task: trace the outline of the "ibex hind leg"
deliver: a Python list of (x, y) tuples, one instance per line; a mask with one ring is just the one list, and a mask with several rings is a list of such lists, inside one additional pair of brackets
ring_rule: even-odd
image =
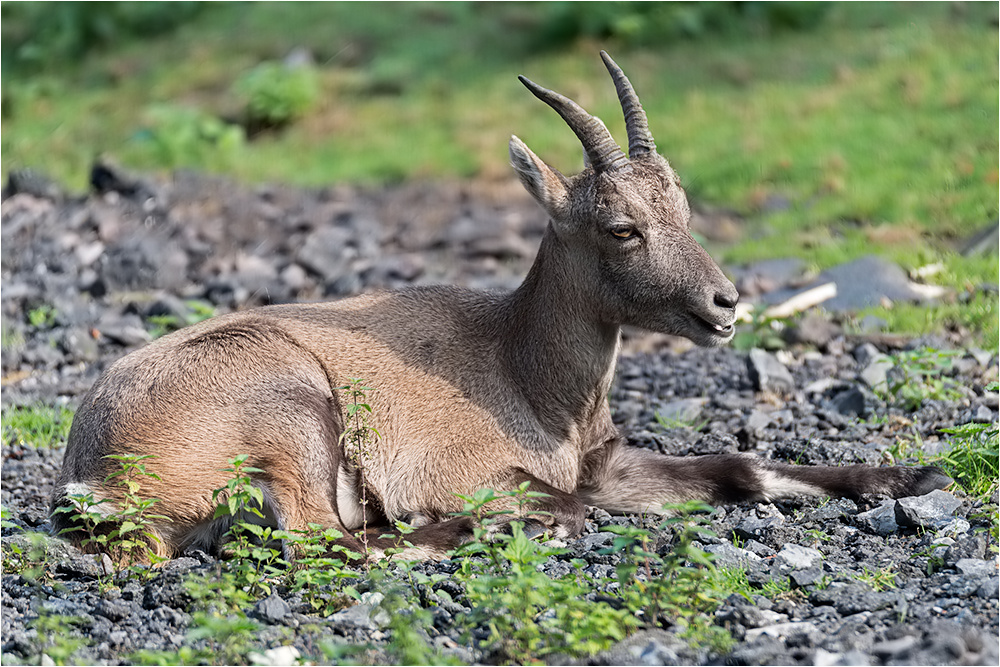
[[(334, 529), (343, 534), (342, 545), (353, 551), (359, 551), (359, 545), (344, 526), (337, 508), (337, 484), (343, 453), (339, 440), (342, 424), (339, 408), (334, 397), (322, 389), (289, 383), (274, 383), (271, 388), (263, 390), (247, 408), (249, 422), (246, 432), (254, 434), (246, 449), (252, 453), (246, 464), (264, 471), (252, 474), (253, 482), (263, 489), (267, 515), (273, 515), (273, 522), (280, 529), (308, 534), (312, 526)], [(285, 541), (286, 556), (295, 559), (300, 551), (294, 541)]]

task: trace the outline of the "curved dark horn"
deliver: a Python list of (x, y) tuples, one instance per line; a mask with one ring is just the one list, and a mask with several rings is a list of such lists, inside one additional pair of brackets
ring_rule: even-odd
[(624, 114), (629, 142), (629, 157), (634, 158), (639, 155), (656, 151), (655, 143), (649, 129), (646, 115), (638, 98), (630, 82), (621, 69), (605, 51), (601, 51), (601, 56), (607, 68), (613, 79)]
[(542, 87), (523, 76), (518, 76), (519, 80), (538, 98), (554, 109), (564, 120), (578, 137), (595, 172), (614, 171), (631, 167), (628, 158), (614, 140), (610, 133), (601, 121), (588, 113), (574, 101), (560, 94)]

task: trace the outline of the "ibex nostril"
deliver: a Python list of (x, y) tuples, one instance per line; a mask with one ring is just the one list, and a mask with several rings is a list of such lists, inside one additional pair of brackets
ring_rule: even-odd
[(714, 305), (724, 308), (735, 308), (739, 300), (739, 294), (735, 292), (732, 294), (717, 293), (714, 298)]

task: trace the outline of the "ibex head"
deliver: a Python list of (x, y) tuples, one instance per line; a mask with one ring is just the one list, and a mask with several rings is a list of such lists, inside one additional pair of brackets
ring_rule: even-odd
[(689, 232), (690, 210), (679, 177), (657, 150), (644, 111), (627, 77), (605, 52), (600, 53), (614, 81), (626, 121), (630, 154), (626, 156), (602, 122), (568, 98), (536, 84), (522, 76), (520, 80), (533, 94), (557, 111), (581, 140), (588, 167), (575, 177), (567, 177), (543, 162), (516, 136), (510, 139), (511, 162), (528, 191), (551, 217), (551, 230), (572, 259), (571, 271), (595, 298), (593, 306), (598, 317), (607, 324), (626, 324), (686, 337), (703, 346), (719, 346), (732, 338), (738, 291)]

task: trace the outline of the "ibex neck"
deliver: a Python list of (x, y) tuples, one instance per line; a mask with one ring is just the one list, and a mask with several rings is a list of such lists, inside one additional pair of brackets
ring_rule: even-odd
[(509, 372), (546, 428), (557, 432), (585, 424), (603, 403), (612, 379), (619, 345), (620, 327), (601, 322), (585, 287), (588, 282), (572, 253), (558, 238), (550, 226), (544, 235), (537, 257), (525, 281), (506, 300), (505, 362)]

